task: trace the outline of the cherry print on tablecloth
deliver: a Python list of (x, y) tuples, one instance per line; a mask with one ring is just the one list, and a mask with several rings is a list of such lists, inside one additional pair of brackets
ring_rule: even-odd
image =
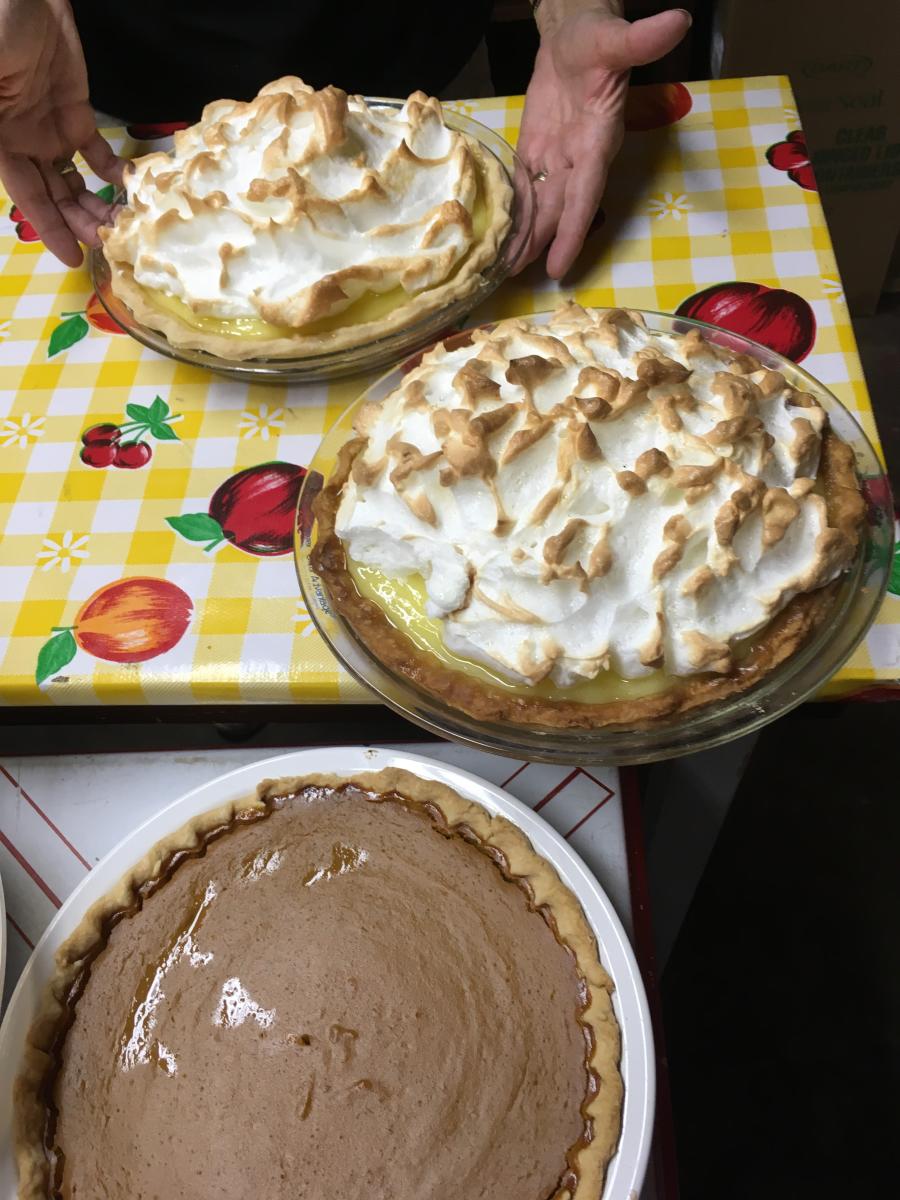
[(14, 223), (16, 236), (18, 240), (24, 243), (32, 243), (40, 241), (40, 237), (34, 227), (19, 207), (14, 204), (9, 211), (9, 219)]
[(246, 468), (224, 481), (213, 494), (206, 513), (190, 513), (166, 518), (167, 524), (186, 540), (204, 544), (203, 549), (208, 552), (227, 541), (239, 549), (255, 556), (274, 556), (290, 553), (293, 547), (295, 514), (301, 485), (307, 469), (295, 464), (273, 461)]
[(782, 289), (774, 289), (759, 283), (732, 281), (714, 285), (690, 296), (677, 307), (676, 315), (697, 319), (752, 339), (797, 363), (803, 360), (813, 348), (816, 335), (816, 321), (812, 308), (804, 298), (796, 293)]
[(133, 402), (126, 405), (126, 415), (131, 419), (120, 424), (102, 423), (91, 426), (82, 433), (80, 458), (85, 465), (95, 468), (139, 469), (149, 463), (153, 450), (146, 439), (152, 437), (159, 441), (180, 441), (178, 435), (171, 425), (182, 419), (181, 414), (172, 414), (168, 404), (158, 395), (148, 407)]
[(39, 651), (34, 678), (39, 686), (71, 662), (79, 648), (97, 658), (119, 664), (141, 663), (165, 653), (178, 643), (188, 628), (193, 612), (193, 604), (189, 596), (177, 585), (167, 580), (153, 577), (127, 577), (105, 584), (80, 607), (72, 626), (55, 627), (50, 638)]
[(806, 190), (818, 191), (813, 167), (808, 152), (805, 133), (799, 129), (788, 133), (785, 140), (769, 147), (766, 152), (766, 157), (770, 165), (777, 170), (786, 172), (791, 180)]
[(693, 102), (689, 89), (682, 83), (640, 85), (629, 88), (626, 97), (624, 117), (625, 130), (629, 132), (644, 132), (671, 125), (679, 121), (691, 111)]

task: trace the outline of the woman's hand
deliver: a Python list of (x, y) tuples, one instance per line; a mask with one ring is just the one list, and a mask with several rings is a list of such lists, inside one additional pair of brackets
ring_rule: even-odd
[(525, 261), (532, 261), (550, 244), (547, 260), (548, 275), (559, 279), (572, 266), (599, 205), (610, 165), (622, 141), (624, 103), (630, 68), (657, 60), (676, 46), (691, 25), (691, 16), (684, 10), (676, 9), (630, 23), (622, 18), (621, 0), (544, 0), (537, 11), (541, 42), (527, 94), (517, 151), (533, 177), (537, 204), (535, 225)]
[(97, 130), (89, 101), (85, 62), (68, 0), (0, 0), (0, 178), (10, 197), (36, 229), (46, 247), (70, 267), (83, 262), (79, 242), (96, 245), (98, 225), (108, 218), (111, 206), (87, 190), (80, 173), (69, 164), (78, 150), (96, 175), (108, 182), (119, 184), (124, 164)]

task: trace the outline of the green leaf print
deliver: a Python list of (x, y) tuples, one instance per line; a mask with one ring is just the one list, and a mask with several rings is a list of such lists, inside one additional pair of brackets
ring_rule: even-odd
[(888, 584), (888, 591), (895, 596), (900, 596), (900, 543), (897, 543), (894, 548), (894, 552), (892, 566)]
[(150, 431), (154, 438), (158, 440), (180, 440), (177, 433), (165, 422), (155, 423), (150, 426)]
[(145, 406), (134, 403), (130, 403), (126, 405), (126, 414), (132, 421), (141, 423), (149, 426), (151, 424), (150, 409)]
[(208, 543), (204, 548), (208, 551), (224, 540), (224, 533), (219, 522), (206, 513), (196, 513), (166, 518), (166, 523), (185, 539), (194, 542), (203, 542)]
[(65, 318), (54, 330), (50, 338), (48, 349), (48, 357), (52, 357), (62, 351), (69, 348), (84, 338), (89, 333), (89, 326), (83, 314), (75, 313)]
[(168, 404), (158, 395), (149, 407), (148, 412), (148, 418), (152, 424), (158, 424), (164, 422), (170, 415), (170, 409)]
[(115, 185), (111, 184), (107, 184), (98, 190), (96, 194), (102, 200), (107, 203), (112, 203), (114, 199), (116, 191)]
[(62, 630), (49, 639), (42, 647), (39, 653), (36, 668), (35, 678), (38, 686), (57, 673), (73, 659), (77, 650), (77, 644), (74, 635), (71, 630)]

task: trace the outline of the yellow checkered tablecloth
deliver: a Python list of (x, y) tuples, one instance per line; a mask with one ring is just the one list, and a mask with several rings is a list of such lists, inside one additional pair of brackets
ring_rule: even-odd
[[(166, 522), (169, 517), (206, 512), (215, 490), (238, 471), (275, 461), (305, 465), (336, 415), (370, 382), (365, 378), (301, 387), (246, 386), (161, 358), (126, 337), (103, 331), (86, 270), (66, 270), (35, 240), (28, 222), (0, 196), (0, 701), (7, 705), (366, 700), (367, 695), (339, 669), (315, 632), (299, 598), (291, 554), (274, 538), (260, 551), (185, 539)], [(758, 78), (632, 89), (628, 133), (603, 202), (604, 215), (589, 238), (568, 292), (588, 305), (624, 305), (672, 312), (696, 292), (734, 281), (796, 293), (794, 315), (776, 336), (815, 342), (803, 364), (857, 414), (871, 439), (877, 434), (818, 194), (812, 190), (792, 95), (786, 79)], [(900, 599), (890, 595), (866, 642), (831, 685), (839, 692), (900, 680)], [(96, 423), (155, 420), (151, 461), (134, 469), (94, 468), (80, 461), (82, 432)], [(504, 286), (473, 320), (552, 309), (562, 290), (536, 266)], [(523, 100), (513, 97), (457, 105), (515, 142)], [(136, 145), (121, 128), (110, 135), (122, 153), (135, 153)]]

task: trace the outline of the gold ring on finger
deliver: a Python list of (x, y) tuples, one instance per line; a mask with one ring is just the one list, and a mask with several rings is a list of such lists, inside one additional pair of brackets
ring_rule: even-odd
[(538, 183), (546, 181), (549, 176), (549, 171), (545, 168), (541, 168), (531, 173), (532, 182)]
[(53, 161), (52, 165), (54, 170), (60, 175), (63, 176), (73, 173), (77, 173), (78, 169), (72, 158), (61, 158)]

